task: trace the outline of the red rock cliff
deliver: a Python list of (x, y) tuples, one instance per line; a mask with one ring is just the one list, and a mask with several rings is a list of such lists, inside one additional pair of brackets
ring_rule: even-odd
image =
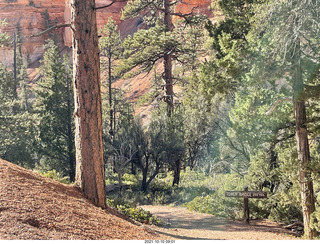
[[(23, 40), (22, 51), (25, 56), (29, 55), (31, 62), (36, 62), (42, 57), (43, 51), (43, 45), (47, 37), (46, 35), (30, 38), (30, 35), (39, 33), (45, 29), (45, 19), (43, 14), (47, 9), (49, 14), (51, 23), (56, 24), (66, 23), (70, 22), (70, 0), (0, 0), (0, 19), (6, 19), (8, 23), (8, 26), (1, 29), (11, 35), (12, 37), (17, 30), (16, 25), (20, 25)], [(119, 24), (120, 31), (123, 36), (134, 33), (137, 29), (138, 23), (138, 19), (120, 21), (121, 9), (125, 6), (126, 2), (120, 2), (114, 4), (110, 7), (103, 9), (97, 11), (98, 28), (102, 27), (107, 21), (110, 16)], [(194, 12), (200, 12), (209, 15), (212, 13), (208, 10), (211, 0), (185, 0), (184, 3), (179, 3), (176, 7), (176, 12), (187, 13), (194, 8)], [(61, 42), (61, 46), (71, 46), (71, 32), (69, 28), (54, 30)], [(13, 60), (13, 51), (9, 49), (0, 49), (0, 60), (8, 66), (12, 66)], [(103, 6), (110, 3), (112, 0), (96, 0), (96, 6)]]

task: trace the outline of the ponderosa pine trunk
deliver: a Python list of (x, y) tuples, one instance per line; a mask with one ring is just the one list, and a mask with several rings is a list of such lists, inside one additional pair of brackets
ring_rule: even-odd
[(102, 127), (101, 95), (100, 90), (100, 66), (97, 28), (95, 6), (95, 0), (71, 0), (72, 15), (71, 20), (71, 27), (73, 31), (73, 77), (75, 108), (75, 135), (76, 157), (76, 184), (82, 191), (84, 195), (96, 205), (105, 208), (105, 176), (103, 154)]
[[(174, 93), (173, 92), (173, 87), (172, 66), (172, 54), (167, 52), (164, 56), (164, 69), (165, 89), (165, 101), (168, 105), (169, 109), (169, 114), (173, 113), (174, 108), (173, 97)], [(168, 30), (166, 31), (173, 31), (172, 14), (171, 16), (170, 9), (170, 0), (164, 0), (164, 23)]]
[(146, 168), (142, 170), (142, 174), (143, 178), (142, 176), (141, 190), (144, 192), (148, 191), (147, 190), (148, 185), (147, 184), (147, 177), (148, 169)]
[(305, 236), (309, 239), (313, 239), (316, 235), (316, 231), (310, 227), (310, 218), (311, 214), (315, 211), (315, 202), (314, 197), (313, 182), (311, 177), (311, 173), (309, 168), (310, 156), (308, 139), (308, 135), (306, 125), (306, 116), (305, 101), (295, 101), (296, 126), (296, 134), (298, 154), (299, 166), (299, 175), (300, 187), (302, 206), (304, 226), (304, 230)]
[(175, 161), (174, 164), (174, 177), (172, 185), (174, 186), (175, 185), (179, 185), (180, 180), (181, 166), (181, 160), (179, 159)]
[(293, 83), (294, 95), (294, 105), (296, 125), (296, 134), (297, 146), (299, 165), (299, 176), (301, 197), (302, 205), (302, 209), (304, 225), (304, 232), (305, 236), (309, 239), (313, 239), (316, 235), (316, 231), (310, 227), (310, 218), (311, 214), (315, 211), (315, 205), (313, 185), (310, 169), (310, 155), (308, 138), (307, 125), (306, 112), (305, 101), (303, 97), (303, 80), (301, 67), (300, 48), (300, 41), (298, 41), (294, 58), (295, 58), (294, 79)]

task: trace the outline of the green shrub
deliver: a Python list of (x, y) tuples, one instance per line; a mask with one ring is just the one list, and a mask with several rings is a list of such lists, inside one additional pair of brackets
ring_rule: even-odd
[(57, 181), (61, 183), (68, 184), (70, 184), (71, 183), (68, 176), (62, 177), (64, 176), (61, 176), (59, 172), (58, 172), (54, 169), (46, 172), (40, 172), (40, 174), (48, 178), (50, 178)]
[(126, 173), (124, 174), (123, 174), (122, 178), (123, 184), (129, 185), (132, 186), (139, 186), (139, 182), (140, 184), (138, 177), (135, 175)]
[[(203, 180), (202, 176), (197, 175), (198, 179), (202, 179), (202, 186), (197, 189), (198, 190), (192, 191), (195, 197), (190, 201), (182, 204), (190, 210), (199, 212), (212, 214), (216, 216), (226, 217), (231, 218), (237, 218), (242, 217), (243, 211), (243, 198), (231, 198), (225, 197), (225, 191), (236, 190), (242, 190), (243, 184), (243, 179), (239, 175), (233, 174), (227, 174), (225, 175), (219, 175), (214, 178), (208, 179)], [(204, 185), (210, 183), (211, 193), (208, 194), (209, 189)], [(195, 196), (197, 194), (199, 196)]]
[[(247, 175), (245, 177), (245, 184), (249, 185), (249, 190), (262, 190), (268, 193), (268, 198), (264, 199), (249, 199), (250, 209), (250, 215), (255, 218), (268, 218), (274, 221), (279, 221), (287, 223), (292, 223), (293, 221), (302, 220), (300, 192), (298, 169), (297, 154), (294, 142), (289, 142), (287, 143), (283, 143), (281, 147), (276, 146), (277, 156), (277, 162), (270, 163), (268, 152), (262, 151), (257, 152), (255, 155), (251, 156), (251, 160)], [(269, 183), (269, 187), (264, 187), (265, 183)], [(270, 187), (272, 183), (274, 187)]]
[(106, 199), (107, 205), (108, 205), (115, 208), (120, 212), (133, 219), (142, 223), (149, 224), (161, 225), (162, 221), (158, 218), (157, 217), (152, 215), (149, 211), (146, 211), (141, 208), (136, 208), (136, 204), (132, 202), (131, 203), (123, 201), (122, 199)]
[(234, 198), (234, 199), (219, 196), (217, 193), (215, 193), (210, 195), (199, 197), (199, 196), (195, 198), (190, 202), (183, 205), (184, 206), (188, 208), (189, 210), (194, 211), (211, 214), (216, 216), (232, 218), (237, 218), (242, 217), (243, 207), (243, 202), (238, 199)]
[(107, 168), (105, 172), (106, 178), (105, 183), (106, 181), (106, 185), (117, 184), (118, 182), (118, 176), (116, 172), (115, 174), (111, 168)]

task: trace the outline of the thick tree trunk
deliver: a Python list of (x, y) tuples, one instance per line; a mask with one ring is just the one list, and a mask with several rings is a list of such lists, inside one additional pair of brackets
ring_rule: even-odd
[(174, 170), (174, 174), (173, 185), (172, 183), (173, 187), (175, 185), (179, 185), (180, 178), (181, 166), (181, 160), (179, 159), (175, 161)]
[(316, 236), (316, 231), (310, 227), (310, 218), (311, 214), (315, 211), (315, 206), (313, 184), (309, 167), (310, 158), (308, 138), (306, 124), (306, 118), (305, 101), (295, 101), (296, 125), (296, 134), (298, 154), (299, 164), (300, 186), (302, 205), (304, 224), (304, 233), (307, 238), (312, 239)]
[(147, 190), (147, 178), (148, 168), (147, 170), (146, 168), (142, 170), (143, 177), (142, 180), (141, 190), (144, 192), (148, 191)]
[[(173, 98), (174, 93), (173, 91), (173, 87), (172, 66), (172, 54), (168, 53), (164, 55), (164, 69), (165, 89), (165, 100), (169, 107), (171, 113), (172, 112), (173, 112), (174, 107)], [(170, 12), (170, 0), (165, 0), (164, 3), (164, 23), (169, 31), (170, 33), (173, 29), (172, 16)]]
[(98, 206), (105, 207), (105, 176), (103, 154), (102, 127), (101, 97), (100, 88), (100, 68), (96, 14), (94, 9), (95, 5), (95, 0), (71, 0), (72, 16), (71, 27), (73, 31), (73, 76), (75, 107), (75, 129), (76, 161), (76, 185), (80, 187), (86, 197)]
[(304, 225), (304, 233), (307, 238), (312, 239), (316, 236), (316, 231), (310, 227), (310, 218), (311, 214), (315, 211), (315, 206), (313, 185), (309, 166), (310, 160), (310, 155), (309, 148), (307, 127), (306, 110), (305, 103), (304, 99), (302, 95), (303, 91), (303, 82), (300, 59), (300, 44), (299, 42), (296, 49), (295, 60), (294, 81), (293, 85), (294, 91), (294, 105), (296, 125), (296, 134), (298, 157), (299, 163), (300, 187), (302, 206)]

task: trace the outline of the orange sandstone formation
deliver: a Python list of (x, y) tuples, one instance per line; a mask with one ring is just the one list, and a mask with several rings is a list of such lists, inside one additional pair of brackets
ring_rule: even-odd
[[(21, 34), (23, 43), (22, 48), (22, 52), (25, 58), (28, 56), (31, 63), (36, 63), (42, 57), (43, 51), (43, 46), (48, 35), (44, 35), (30, 38), (30, 35), (39, 33), (46, 29), (46, 19), (43, 14), (48, 11), (50, 18), (51, 25), (61, 24), (70, 22), (71, 13), (70, 8), (70, 0), (0, 0), (0, 19), (6, 19), (8, 25), (1, 30), (7, 32), (12, 38), (17, 31), (17, 26), (20, 26)], [(115, 21), (118, 25), (122, 36), (132, 34), (138, 30), (139, 18), (123, 20), (120, 20), (121, 14), (121, 10), (127, 3), (121, 1), (107, 8), (97, 10), (97, 15), (98, 27), (100, 28), (107, 22), (108, 18), (112, 16)], [(182, 13), (188, 13), (193, 9), (195, 13), (199, 12), (208, 15), (212, 13), (208, 10), (211, 0), (184, 0), (183, 3), (179, 3), (174, 11)], [(60, 41), (61, 48), (66, 47), (71, 47), (72, 42), (71, 37), (71, 32), (70, 28), (61, 28), (54, 31)], [(12, 67), (13, 61), (13, 50), (6, 48), (0, 48), (0, 59), (7, 67)], [(103, 6), (111, 3), (111, 0), (96, 0), (96, 6)]]

